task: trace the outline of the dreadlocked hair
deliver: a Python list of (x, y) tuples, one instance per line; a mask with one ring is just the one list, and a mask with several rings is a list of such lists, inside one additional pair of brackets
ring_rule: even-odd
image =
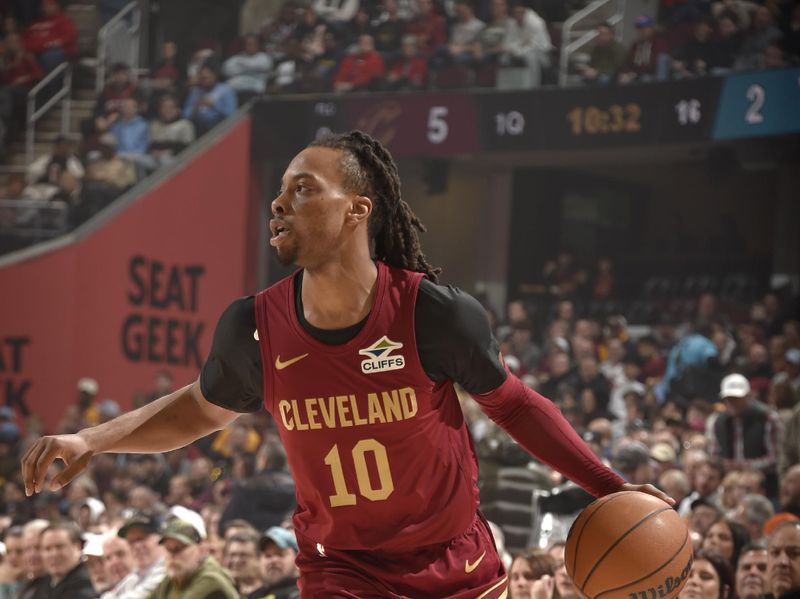
[(423, 273), (433, 282), (438, 282), (438, 275), (442, 269), (430, 266), (421, 248), (419, 234), (427, 230), (406, 202), (401, 198), (400, 181), (396, 164), (388, 151), (376, 140), (363, 132), (355, 130), (347, 133), (331, 135), (311, 143), (308, 147), (322, 147), (340, 150), (342, 154), (342, 167), (345, 174), (345, 184), (350, 192), (369, 197), (374, 205), (368, 226), (369, 236), (374, 245), (374, 257), (390, 266)]

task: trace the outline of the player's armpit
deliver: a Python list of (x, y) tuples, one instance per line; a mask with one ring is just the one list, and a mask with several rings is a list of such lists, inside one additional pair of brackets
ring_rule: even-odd
[(203, 395), (199, 381), (196, 381), (188, 388), (197, 405), (199, 413), (211, 423), (219, 428), (223, 428), (238, 417), (239, 413), (234, 411), (217, 405), (208, 401)]

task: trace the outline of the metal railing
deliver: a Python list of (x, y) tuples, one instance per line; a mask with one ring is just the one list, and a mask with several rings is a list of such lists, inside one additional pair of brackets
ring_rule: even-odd
[(98, 46), (96, 76), (96, 93), (100, 93), (105, 85), (106, 73), (109, 66), (116, 62), (123, 62), (131, 67), (132, 78), (136, 79), (139, 63), (141, 20), (141, 12), (138, 1), (133, 1), (128, 4), (106, 23), (98, 32)]
[(594, 29), (586, 31), (576, 39), (572, 39), (575, 29), (591, 19), (596, 19), (598, 12), (613, 9), (613, 14), (604, 21), (615, 28), (623, 21), (625, 13), (625, 0), (594, 0), (582, 9), (576, 12), (565, 21), (562, 27), (562, 43), (559, 60), (559, 85), (563, 87), (567, 85), (570, 65), (570, 60), (573, 55), (594, 40), (597, 34)]
[[(60, 133), (65, 135), (68, 131), (71, 107), (72, 65), (68, 62), (64, 62), (52, 71), (29, 91), (27, 101), (27, 119), (26, 142), (26, 162), (28, 166), (34, 159), (35, 130), (37, 121), (59, 102), (63, 98)], [(60, 89), (47, 99), (40, 108), (36, 108), (37, 96), (42, 92), (51, 92), (54, 82), (61, 76)]]
[(57, 201), (51, 201), (45, 202), (27, 199), (19, 200), (0, 199), (0, 235), (27, 239), (36, 242), (51, 238), (66, 232), (68, 228), (68, 207), (65, 202)]

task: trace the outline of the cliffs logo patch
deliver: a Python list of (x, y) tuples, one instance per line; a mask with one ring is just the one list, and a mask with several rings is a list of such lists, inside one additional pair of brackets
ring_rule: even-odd
[(363, 373), (368, 374), (402, 369), (405, 365), (405, 360), (404, 356), (399, 354), (391, 355), (392, 352), (403, 347), (402, 343), (392, 341), (386, 336), (384, 336), (369, 347), (359, 350), (359, 354), (368, 357), (361, 362), (361, 369)]

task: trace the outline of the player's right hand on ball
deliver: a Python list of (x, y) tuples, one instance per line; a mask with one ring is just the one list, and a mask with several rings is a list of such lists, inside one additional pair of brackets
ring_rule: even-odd
[(84, 439), (75, 433), (65, 435), (47, 436), (36, 441), (25, 454), (22, 460), (22, 475), (25, 487), (26, 496), (30, 496), (43, 490), (48, 470), (55, 460), (59, 459), (64, 462), (65, 468), (53, 478), (49, 486), (49, 491), (56, 492), (67, 484), (86, 468), (93, 455)]

